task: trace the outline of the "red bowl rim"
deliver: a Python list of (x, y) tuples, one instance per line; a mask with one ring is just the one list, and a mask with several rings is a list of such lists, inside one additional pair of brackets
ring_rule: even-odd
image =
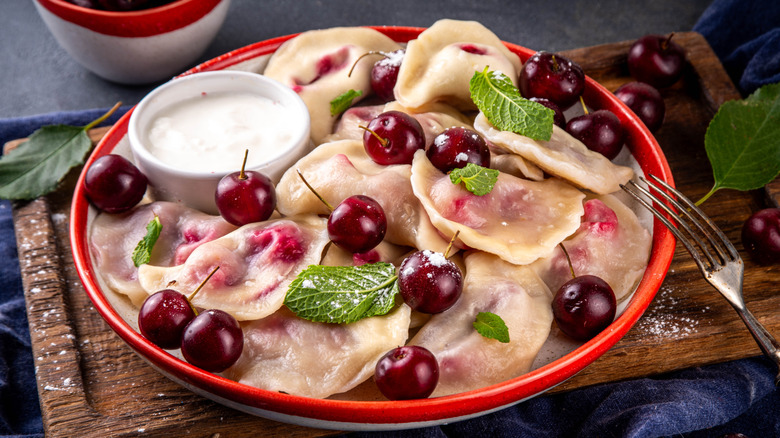
[(56, 16), (66, 21), (101, 34), (120, 37), (149, 37), (173, 31), (182, 28), (199, 20), (215, 8), (222, 0), (176, 0), (171, 3), (152, 8), (135, 11), (109, 11), (92, 9), (76, 5), (64, 0), (35, 0), (43, 7)]
[[(89, 205), (83, 193), (83, 171), (77, 183), (71, 210), (70, 233), (75, 264), (88, 295), (103, 318), (125, 342), (157, 367), (200, 389), (251, 408), (322, 421), (370, 425), (433, 422), (475, 415), (516, 403), (539, 394), (567, 380), (603, 354), (622, 338), (636, 322), (655, 296), (671, 263), (675, 247), (675, 238), (658, 220), (654, 221), (652, 254), (643, 278), (625, 311), (604, 331), (572, 352), (544, 366), (516, 378), (494, 385), (463, 393), (438, 398), (404, 401), (347, 401), (311, 398), (280, 393), (247, 386), (204, 371), (177, 358), (148, 342), (117, 314), (99, 288), (91, 263), (86, 228)], [(588, 77), (584, 98), (591, 107), (611, 110), (618, 116), (628, 133), (628, 146), (646, 174), (651, 173), (673, 186), (671, 171), (658, 143), (641, 121), (613, 94)], [(196, 72), (222, 69), (252, 58), (273, 52), (294, 34), (254, 43), (208, 61), (184, 73), (191, 74)], [(98, 157), (108, 153), (126, 133), (131, 109), (110, 130), (86, 162), (85, 169)], [(394, 26), (372, 27), (399, 42), (406, 42), (416, 37), (425, 28)], [(514, 44), (504, 43), (508, 48), (525, 60), (535, 52)]]

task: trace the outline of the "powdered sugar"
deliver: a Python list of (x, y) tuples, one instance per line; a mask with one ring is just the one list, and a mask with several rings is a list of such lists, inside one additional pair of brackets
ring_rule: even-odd
[[(637, 324), (637, 329), (649, 336), (667, 339), (681, 339), (697, 332), (699, 320), (686, 315), (680, 310), (676, 296), (677, 291), (667, 286), (662, 286), (659, 290), (654, 302), (648, 309), (646, 314), (641, 318)], [(704, 312), (709, 311), (709, 306), (700, 310)]]

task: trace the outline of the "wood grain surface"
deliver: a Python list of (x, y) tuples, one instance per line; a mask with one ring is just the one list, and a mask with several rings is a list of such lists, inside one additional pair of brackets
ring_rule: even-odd
[[(74, 170), (57, 192), (29, 203), (14, 203), (13, 211), (45, 432), (49, 437), (128, 436), (147, 434), (155, 436), (234, 437), (266, 436), (305, 437), (330, 435), (334, 432), (289, 425), (247, 415), (222, 406), (193, 393), (162, 376), (131, 351), (107, 326), (88, 300), (73, 265), (68, 236), (70, 200), (77, 174)], [(704, 281), (687, 253), (679, 244), (669, 273), (655, 299), (641, 319), (616, 346), (576, 376), (553, 390), (557, 392), (599, 383), (654, 375), (674, 370), (758, 355), (760, 351), (728, 303)], [(704, 131), (717, 108), (723, 101), (740, 97), (706, 41), (697, 33), (679, 33), (674, 39), (685, 48), (690, 61), (683, 80), (663, 92), (667, 109), (666, 121), (656, 136), (670, 164), (678, 188), (694, 200), (702, 197), (712, 184), (711, 170), (703, 147)], [(780, 295), (776, 291), (778, 267), (759, 267), (746, 259), (745, 300), (759, 321), (775, 334), (780, 334)], [(625, 60), (630, 41), (569, 51), (564, 53), (582, 65), (588, 74), (612, 91), (629, 80)], [(702, 206), (740, 250), (739, 233), (744, 219), (768, 202), (763, 191), (746, 193), (722, 190)]]

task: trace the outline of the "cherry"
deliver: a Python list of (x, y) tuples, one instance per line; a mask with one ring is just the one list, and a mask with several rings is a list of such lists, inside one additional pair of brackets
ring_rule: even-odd
[(394, 92), (393, 91), (396, 84), (399, 70), (405, 54), (405, 49), (400, 49), (386, 54), (385, 53), (383, 58), (375, 63), (370, 74), (370, 83), (373, 90), (377, 96), (385, 102), (389, 102), (395, 100)]
[(276, 205), (276, 193), (272, 181), (262, 173), (244, 170), (248, 154), (248, 149), (245, 154), (243, 163), (240, 171), (231, 173), (223, 177), (218, 184), (215, 193), (215, 203), (222, 217), (228, 222), (234, 225), (241, 226), (249, 223), (260, 222), (268, 219), (272, 214)]
[(651, 132), (655, 132), (662, 124), (665, 112), (665, 105), (662, 97), (659, 91), (651, 85), (641, 82), (630, 82), (621, 86), (615, 91), (615, 95), (633, 111), (638, 116)]
[(379, 389), (385, 397), (391, 400), (405, 400), (427, 398), (433, 393), (438, 382), (439, 376), (439, 365), (434, 355), (424, 347), (418, 346), (402, 346), (394, 349), (385, 354), (376, 364), (374, 379)]
[(95, 207), (108, 213), (121, 213), (128, 210), (141, 201), (147, 188), (147, 179), (136, 166), (120, 155), (108, 154), (95, 160), (85, 174), (84, 185), (86, 196)]
[(557, 54), (542, 51), (536, 53), (523, 64), (519, 76), (519, 90), (523, 96), (530, 99), (534, 97), (548, 99), (564, 110), (572, 106), (580, 97), (583, 93), (585, 85), (585, 76), (581, 67), (569, 59)]
[(183, 333), (181, 343), (181, 352), (185, 359), (190, 363), (204, 370), (211, 372), (221, 372), (233, 365), (241, 355), (243, 348), (243, 333), (239, 324), (233, 316), (219, 309), (211, 309), (197, 315), (186, 327)]
[(415, 310), (420, 312), (433, 314), (442, 312), (453, 306), (462, 293), (463, 279), (462, 273), (455, 263), (446, 258), (444, 254), (427, 250), (421, 250), (413, 253), (404, 259), (399, 268), (398, 279), (399, 289), (405, 303)]
[(465, 167), (469, 162), (485, 167), (489, 167), (490, 161), (490, 151), (484, 139), (476, 132), (470, 129), (462, 127), (451, 127), (439, 134), (427, 150), (426, 155), (434, 166), (444, 173), (448, 173), (452, 169)]
[(745, 249), (756, 262), (766, 265), (780, 262), (780, 209), (776, 208), (766, 208), (753, 213), (743, 225), (741, 236), (742, 242)]
[(569, 280), (560, 287), (553, 298), (552, 306), (554, 319), (562, 332), (572, 338), (583, 341), (589, 340), (609, 325), (613, 321), (616, 311), (616, 299), (612, 288), (601, 278), (591, 275), (582, 275)]
[(682, 75), (685, 58), (685, 50), (672, 40), (673, 33), (668, 36), (656, 35), (647, 35), (640, 38), (630, 47), (627, 61), (630, 74), (639, 81), (647, 83), (659, 89), (673, 85)]
[(185, 328), (196, 315), (188, 299), (183, 294), (171, 289), (163, 289), (147, 297), (140, 309), (138, 316), (138, 324), (141, 334), (151, 342), (163, 349), (176, 349), (181, 347), (182, 334)]
[(622, 148), (623, 142), (623, 128), (618, 118), (611, 112), (607, 110), (598, 110), (569, 120), (566, 126), (566, 131), (575, 138), (579, 140), (591, 150), (600, 153), (610, 160), (616, 157)]
[(383, 240), (387, 230), (387, 220), (383, 209), (379, 203), (372, 198), (364, 195), (355, 195), (347, 198), (338, 205), (331, 213), (328, 219), (327, 226), (330, 240), (335, 244), (343, 249), (352, 253), (364, 253), (374, 248)]
[(382, 165), (399, 164), (411, 164), (415, 151), (425, 148), (425, 139), (424, 132), (419, 122), (409, 115), (398, 111), (387, 111), (379, 115), (370, 121), (367, 127), (360, 127), (365, 129), (363, 141), (366, 152), (375, 162)]
[(563, 129), (565, 129), (566, 121), (563, 113), (559, 106), (554, 103), (548, 99), (535, 97), (528, 99), (543, 105), (548, 108), (554, 110), (554, 124), (558, 126)]

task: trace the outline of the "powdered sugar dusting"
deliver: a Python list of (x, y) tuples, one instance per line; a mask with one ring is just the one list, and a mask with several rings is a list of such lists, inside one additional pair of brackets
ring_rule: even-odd
[[(679, 339), (684, 338), (698, 331), (699, 320), (682, 314), (678, 306), (678, 299), (675, 297), (676, 291), (670, 287), (662, 286), (657, 295), (654, 302), (648, 309), (646, 314), (637, 322), (637, 329), (647, 335), (665, 339)], [(709, 311), (709, 307), (704, 307), (701, 312)]]

